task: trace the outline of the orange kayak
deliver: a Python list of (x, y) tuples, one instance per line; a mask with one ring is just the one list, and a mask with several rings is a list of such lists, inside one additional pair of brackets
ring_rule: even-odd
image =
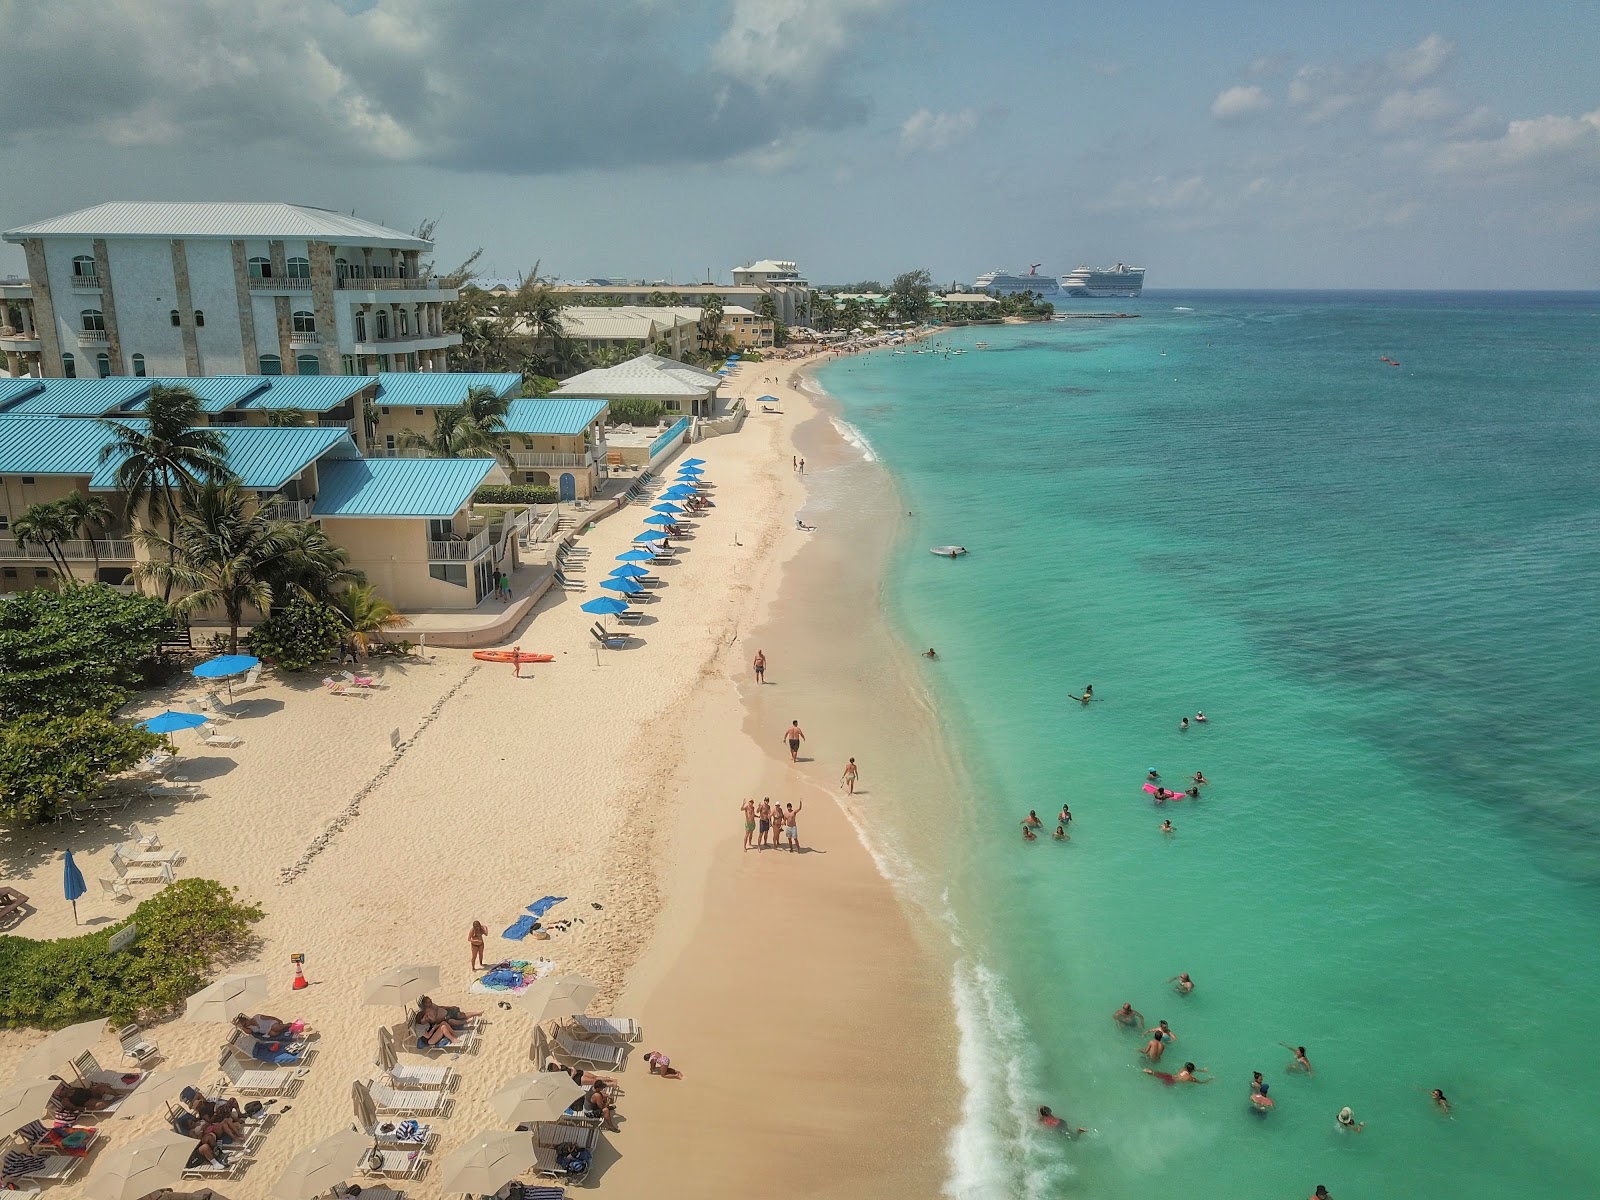
[[(508, 650), (482, 650), (473, 652), (473, 658), (489, 662), (510, 663), (514, 661), (512, 652)], [(529, 652), (521, 652), (519, 656), (521, 663), (548, 663), (554, 660), (554, 655)]]

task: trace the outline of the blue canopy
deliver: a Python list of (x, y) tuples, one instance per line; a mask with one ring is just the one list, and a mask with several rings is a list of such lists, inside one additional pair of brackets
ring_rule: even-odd
[(674, 501), (678, 500), (687, 499), (697, 494), (697, 489), (693, 484), (684, 483), (673, 487), (662, 494), (663, 499)]
[(759, 398), (759, 402), (768, 403), (780, 403), (779, 398), (771, 395), (764, 395)]
[(663, 502), (651, 506), (651, 511), (657, 513), (676, 514), (680, 514), (684, 511), (679, 505), (669, 502)]
[(218, 678), (244, 673), (259, 665), (260, 659), (247, 655), (221, 655), (201, 663), (193, 668), (192, 675), (203, 678)]
[(628, 562), (638, 562), (652, 559), (656, 556), (649, 550), (634, 548), (616, 556), (617, 561)]
[(660, 513), (655, 513), (645, 519), (645, 524), (661, 527), (669, 527), (675, 525), (676, 522), (673, 517)]
[(635, 542), (652, 542), (665, 540), (668, 535), (660, 530), (646, 530), (635, 536), (632, 540)]
[(138, 723), (152, 733), (167, 733), (182, 729), (198, 727), (207, 723), (211, 719), (204, 715), (196, 713), (168, 710)]
[(740, 354), (729, 354), (727, 360), (728, 361), (738, 361), (742, 358)]
[(64, 895), (72, 904), (75, 922), (77, 923), (76, 900), (85, 894), (87, 889), (84, 877), (75, 862), (71, 849), (65, 851), (64, 870)]
[(650, 572), (637, 564), (629, 563), (618, 567), (609, 573), (609, 577), (636, 579), (649, 576)]
[(631, 595), (640, 593), (644, 590), (642, 585), (631, 579), (617, 578), (608, 578), (601, 581), (600, 586), (609, 590)]
[(679, 467), (678, 475), (681, 477), (696, 476), (704, 474), (704, 467), (700, 465), (686, 464)]
[(611, 597), (602, 597), (586, 602), (580, 606), (581, 610), (591, 614), (612, 615), (627, 611), (628, 607), (627, 602)]
[(680, 463), (680, 467), (703, 466), (706, 460), (692, 457), (684, 460)]

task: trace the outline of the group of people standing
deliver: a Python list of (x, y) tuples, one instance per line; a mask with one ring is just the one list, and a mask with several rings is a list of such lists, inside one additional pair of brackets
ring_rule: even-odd
[(803, 808), (803, 800), (797, 805), (771, 802), (769, 797), (763, 797), (759, 804), (752, 798), (747, 797), (740, 806), (744, 817), (744, 849), (785, 848), (791, 852), (799, 852), (798, 818)]

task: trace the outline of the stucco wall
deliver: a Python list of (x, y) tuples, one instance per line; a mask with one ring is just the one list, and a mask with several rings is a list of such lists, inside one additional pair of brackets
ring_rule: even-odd
[(430, 577), (427, 553), (427, 521), (416, 519), (349, 518), (322, 518), (322, 525), (329, 538), (350, 551), (352, 566), (364, 572), (380, 594), (402, 611), (470, 608), (475, 606), (471, 564), (466, 564), (468, 584), (463, 588)]

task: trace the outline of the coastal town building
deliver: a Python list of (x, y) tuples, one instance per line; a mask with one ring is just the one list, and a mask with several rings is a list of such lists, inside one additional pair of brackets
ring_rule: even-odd
[(653, 351), (663, 347), (666, 357), (682, 359), (699, 349), (698, 309), (639, 306), (592, 306), (575, 305), (562, 308), (560, 313), (561, 335), (566, 340), (580, 344), (591, 350)]
[(238, 203), (111, 202), (11, 229), (3, 237), (24, 248), (28, 282), (0, 286), (3, 315), (0, 344), (10, 374), (49, 377), (366, 374), (444, 370), (446, 351), (461, 339), (443, 329), (443, 307), (459, 294), (428, 276), (420, 259), (433, 248), (425, 238), (328, 210), (280, 202)]
[(606, 434), (610, 402), (604, 399), (561, 399), (513, 400), (505, 421), (507, 437), (503, 439), (512, 461), (506, 469), (515, 483), (554, 486), (561, 501), (593, 498), (608, 475), (610, 466), (621, 465), (621, 456), (609, 451)]
[(717, 296), (725, 307), (737, 306), (759, 314), (763, 297), (770, 297), (776, 319), (791, 327), (809, 325), (812, 287), (799, 273), (796, 262), (764, 260), (733, 269), (733, 286), (697, 282), (675, 284), (657, 280), (653, 282), (557, 283), (552, 286), (557, 293), (574, 297), (576, 303), (620, 304), (641, 307), (701, 306), (709, 296)]
[(717, 374), (652, 354), (645, 354), (613, 367), (590, 370), (566, 380), (551, 395), (552, 399), (587, 398), (613, 400), (644, 400), (658, 402), (670, 413), (709, 417), (717, 414), (718, 389), (722, 379)]

